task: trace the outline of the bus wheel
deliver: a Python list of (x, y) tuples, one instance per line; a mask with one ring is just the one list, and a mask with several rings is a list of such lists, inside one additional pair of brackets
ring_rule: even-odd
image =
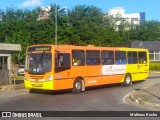
[(127, 86), (132, 85), (132, 79), (130, 74), (126, 74), (124, 80), (124, 86)]
[(82, 81), (80, 79), (76, 79), (74, 82), (72, 92), (75, 94), (82, 92)]

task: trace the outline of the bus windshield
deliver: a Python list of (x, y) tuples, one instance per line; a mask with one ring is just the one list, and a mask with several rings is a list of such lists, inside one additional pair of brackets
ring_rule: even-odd
[(33, 74), (38, 74), (42, 73), (49, 72), (51, 71), (52, 61), (52, 54), (50, 53), (45, 53), (45, 51), (42, 53), (37, 53), (33, 54), (33, 53), (27, 55), (26, 58), (26, 66), (25, 71), (26, 71)]

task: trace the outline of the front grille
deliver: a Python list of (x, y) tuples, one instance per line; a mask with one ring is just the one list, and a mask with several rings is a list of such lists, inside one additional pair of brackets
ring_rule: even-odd
[(32, 84), (32, 87), (43, 87), (43, 84), (37, 84), (39, 85)]
[(41, 75), (37, 76), (31, 75), (30, 78), (33, 79), (39, 80), (44, 78), (44, 75)]

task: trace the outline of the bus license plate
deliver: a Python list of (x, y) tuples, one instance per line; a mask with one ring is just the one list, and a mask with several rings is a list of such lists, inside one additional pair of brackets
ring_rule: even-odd
[(38, 82), (33, 83), (37, 86), (38, 84)]

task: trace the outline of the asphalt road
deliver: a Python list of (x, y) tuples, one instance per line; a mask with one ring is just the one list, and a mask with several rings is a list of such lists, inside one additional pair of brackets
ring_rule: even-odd
[[(41, 92), (36, 92), (19, 96), (17, 97), (12, 97), (6, 101), (0, 102), (0, 111), (148, 111), (148, 109), (139, 107), (140, 106), (136, 106), (129, 104), (127, 104), (124, 100), (125, 96), (131, 92), (135, 89), (139, 88), (143, 88), (151, 86), (151, 85), (156, 83), (160, 83), (160, 81), (157, 74), (153, 75), (145, 81), (144, 82), (136, 83), (131, 86), (127, 87), (125, 87), (118, 85), (107, 86), (99, 88), (93, 88), (79, 94), (73, 94), (70, 92), (61, 92), (57, 94), (52, 94), (48, 92), (43, 93)], [(62, 118), (65, 119), (71, 119), (69, 118)], [(79, 119), (81, 118), (77, 118), (75, 119)], [(99, 118), (96, 119), (99, 120)], [(61, 118), (56, 118), (59, 119)], [(105, 118), (100, 118), (103, 119)], [(147, 119), (149, 118), (144, 118)]]

